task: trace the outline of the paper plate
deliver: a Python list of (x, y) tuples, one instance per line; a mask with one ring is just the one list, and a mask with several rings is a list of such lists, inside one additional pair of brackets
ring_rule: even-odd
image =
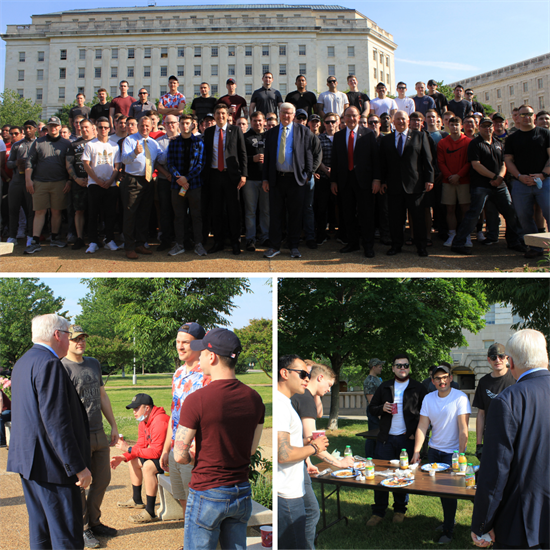
[(382, 486), (389, 487), (399, 488), (408, 486), (414, 483), (414, 479), (410, 479), (398, 478), (392, 477), (394, 478), (388, 478), (381, 481), (380, 483)]
[(354, 474), (352, 470), (346, 469), (342, 469), (344, 470), (332, 471), (331, 476), (335, 477), (340, 479), (353, 478), (357, 475), (355, 474)]
[[(447, 464), (443, 463), (430, 463), (422, 465), (421, 470), (424, 471), (429, 471), (434, 468), (436, 472), (444, 471), (450, 468), (451, 466)], [(431, 467), (435, 465), (437, 465), (437, 467), (433, 468)]]

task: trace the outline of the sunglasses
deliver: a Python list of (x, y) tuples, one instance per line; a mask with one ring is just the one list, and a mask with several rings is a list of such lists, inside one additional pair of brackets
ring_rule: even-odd
[(148, 92), (139, 92), (139, 95), (148, 95)]
[(328, 80), (327, 83), (334, 83), (338, 81), (335, 80)]
[(446, 376), (438, 377), (434, 377), (434, 380), (438, 382), (445, 382), (449, 379), (449, 375), (444, 375)]
[(108, 126), (98, 126), (98, 129), (103, 130), (108, 130), (111, 128)]
[(336, 124), (336, 120), (325, 120), (325, 122), (324, 120), (325, 124)]
[(410, 365), (409, 363), (405, 364), (394, 364), (394, 368), (395, 367), (399, 369), (407, 369), (411, 366)]
[(507, 356), (504, 354), (495, 354), (497, 355), (492, 355), (488, 356), (492, 361), (496, 361), (497, 359), (498, 358), (502, 360), (504, 360)]
[(381, 122), (378, 120), (372, 120), (368, 121), (368, 124), (378, 124)]
[(311, 377), (311, 374), (304, 370), (292, 369), (287, 369), (288, 371), (295, 372), (299, 373), (299, 378), (303, 380), (305, 380), (307, 377), (308, 381)]

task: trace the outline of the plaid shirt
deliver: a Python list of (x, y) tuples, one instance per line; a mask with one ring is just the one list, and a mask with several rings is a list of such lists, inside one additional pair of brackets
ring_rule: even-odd
[(182, 175), (187, 178), (189, 185), (189, 189), (195, 189), (201, 187), (202, 183), (202, 172), (204, 165), (204, 143), (201, 137), (191, 135), (191, 154), (189, 170), (188, 174), (182, 174), (183, 169), (184, 151), (183, 137), (180, 135), (175, 139), (170, 141), (167, 152), (167, 167), (172, 176), (171, 189), (180, 189), (180, 186), (176, 183), (176, 179)]
[[(321, 143), (322, 151), (322, 162), (327, 168), (331, 168), (331, 159), (332, 153), (333, 143), (325, 133), (318, 136)], [(321, 178), (328, 179), (326, 175), (322, 171), (318, 170), (321, 175)]]

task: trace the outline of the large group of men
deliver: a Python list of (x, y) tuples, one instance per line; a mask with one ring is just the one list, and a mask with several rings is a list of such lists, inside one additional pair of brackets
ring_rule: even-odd
[[(501, 214), (506, 223), (505, 237), (508, 248), (532, 258), (543, 255), (543, 248), (525, 246), (523, 235), (546, 231), (550, 220), (550, 114), (525, 105), (513, 110), (513, 128), (499, 112), (487, 117), (483, 106), (474, 99), (474, 91), (457, 85), (451, 102), (438, 90), (436, 81), (416, 82), (416, 96), (406, 97), (407, 84), (399, 81), (395, 100), (389, 97), (386, 85), (380, 81), (373, 99), (361, 91), (355, 75), (347, 77), (348, 93), (340, 92), (336, 76), (327, 77), (327, 90), (317, 96), (308, 89), (305, 75), (296, 77), (296, 89), (283, 98), (273, 86), (273, 75), (267, 71), (249, 103), (237, 93), (236, 79), (227, 79), (227, 94), (218, 99), (210, 95), (210, 86), (204, 81), (189, 110), (176, 76), (169, 77), (169, 90), (155, 105), (141, 87), (138, 100), (128, 95), (128, 82), (120, 82), (120, 95), (108, 102), (105, 88), (98, 91), (99, 102), (90, 108), (81, 93), (65, 127), (55, 115), (44, 126), (29, 119), (22, 127), (5, 125), (0, 149), (6, 148), (2, 177), (8, 184), (3, 207), (8, 243), (26, 239), (25, 254), (40, 252), (47, 221), (50, 231), (49, 246), (67, 247), (93, 254), (103, 247), (112, 251), (123, 248), (128, 259), (163, 251), (173, 257), (190, 249), (200, 256), (217, 253), (229, 245), (234, 255), (262, 247), (265, 258), (274, 258), (286, 246), (293, 258), (301, 258), (300, 242), (314, 250), (333, 237), (342, 245), (341, 255), (363, 250), (366, 258), (374, 258), (377, 238), (390, 256), (401, 253), (404, 245), (415, 245), (419, 256), (427, 257), (434, 232), (453, 253), (472, 254), (472, 234), (480, 246), (498, 243)], [(62, 221), (67, 223), (67, 236), (62, 238)], [(410, 233), (404, 232), (408, 218)]]
[[(177, 332), (176, 347), (181, 365), (173, 376), (171, 417), (146, 393), (138, 393), (128, 405), (139, 425), (137, 442), (132, 445), (120, 434), (103, 381), (101, 364), (95, 358), (85, 356), (87, 334), (80, 325), (70, 325), (65, 318), (51, 314), (35, 317), (32, 322), (32, 348), (15, 363), (12, 378), (12, 426), (7, 470), (20, 474), (29, 518), (30, 549), (67, 549), (100, 548), (100, 538), (117, 536), (116, 529), (101, 522), (101, 505), (111, 479), (111, 471), (124, 462), (128, 465), (132, 493), (130, 499), (118, 502), (119, 507), (138, 510), (127, 519), (136, 525), (159, 521), (155, 507), (158, 485), (157, 475), (169, 470), (173, 496), (180, 502), (185, 523), (183, 549), (188, 550), (221, 548), (245, 548), (247, 523), (252, 513), (251, 487), (249, 481), (250, 463), (259, 443), (264, 422), (265, 407), (258, 393), (238, 380), (235, 375), (235, 367), (242, 349), (239, 339), (231, 330), (215, 328), (207, 332), (196, 322), (184, 323)], [(102, 413), (111, 428), (110, 436), (105, 435)], [(110, 453), (114, 446), (123, 453)], [(145, 501), (141, 495), (145, 486)]]
[[(545, 412), (550, 383), (550, 377), (546, 339), (540, 331), (525, 329), (513, 334), (506, 344), (493, 343), (486, 352), (491, 372), (480, 379), (475, 392), (473, 406), (479, 408), (476, 423), (476, 456), (481, 460), (471, 524), (471, 539), (476, 546), (486, 547), (493, 543), (495, 548), (550, 548), (550, 478), (547, 471), (550, 448), (550, 420)], [(420, 463), (422, 454), (431, 463), (451, 464), (454, 452), (466, 453), (471, 409), (469, 397), (456, 386), (449, 363), (441, 362), (430, 367), (430, 377), (420, 382), (411, 377), (412, 361), (407, 353), (399, 353), (392, 358), (391, 369), (393, 377), (383, 382), (380, 377), (384, 361), (371, 359), (369, 373), (364, 385), (368, 403), (369, 428), (374, 429), (374, 418), (379, 431), (376, 440), (367, 457), (384, 460), (400, 459), (401, 450), (406, 450), (410, 464)], [(277, 473), (279, 549), (314, 549), (316, 526), (320, 516), (318, 503), (312, 490), (310, 477), (320, 473), (310, 460), (314, 456), (337, 468), (353, 467), (353, 457), (336, 458), (326, 451), (330, 441), (324, 436), (311, 438), (316, 426), (315, 420), (323, 415), (322, 406), (317, 400), (330, 390), (337, 377), (330, 367), (303, 360), (298, 355), (286, 355), (279, 358), (275, 424), (278, 441), (278, 468)], [(446, 544), (452, 542), (458, 499), (441, 498), (443, 523), (435, 527), (435, 543)], [(371, 516), (366, 523), (367, 533), (382, 527), (388, 506), (390, 492), (375, 490)], [(410, 495), (404, 492), (393, 492), (393, 524), (404, 524)]]

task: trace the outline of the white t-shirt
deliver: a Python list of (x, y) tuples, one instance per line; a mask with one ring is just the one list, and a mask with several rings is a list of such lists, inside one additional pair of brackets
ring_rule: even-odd
[(458, 416), (471, 413), (470, 403), (467, 395), (462, 391), (452, 388), (448, 396), (444, 398), (440, 398), (437, 391), (432, 392), (425, 396), (421, 408), (420, 415), (428, 417), (432, 425), (432, 435), (430, 439), (429, 446), (442, 452), (450, 453), (459, 448), (459, 441)]
[(407, 112), (408, 115), (412, 114), (416, 110), (414, 101), (410, 98), (402, 98), (404, 99), (395, 98), (395, 100), (394, 100), (397, 105), (398, 109)]
[(377, 98), (374, 99), (371, 99), (370, 103), (371, 111), (378, 116), (384, 113), (391, 114), (391, 110), (398, 110), (397, 104), (394, 99), (388, 98), (383, 99)]
[(347, 95), (342, 92), (333, 92), (327, 91), (320, 94), (318, 98), (318, 104), (323, 104), (323, 109), (324, 113), (333, 112), (342, 117), (344, 110), (344, 106), (350, 102)]
[[(303, 431), (302, 423), (299, 416), (293, 407), (289, 398), (277, 390), (275, 394), (274, 406), (277, 413), (273, 418), (275, 431), (280, 432), (286, 432), (290, 434), (290, 444), (294, 447), (303, 447), (303, 439), (302, 435)], [(296, 463), (277, 464), (276, 483), (278, 494), (281, 498), (289, 499), (302, 498), (305, 493), (303, 460)]]
[[(109, 140), (105, 143), (101, 142), (96, 138), (86, 144), (84, 151), (82, 155), (82, 160), (89, 161), (91, 166), (98, 177), (108, 179), (112, 176), (115, 163), (120, 163), (120, 151), (118, 145)], [(96, 184), (98, 183), (88, 176), (88, 185)], [(111, 186), (116, 186), (116, 181), (114, 181)]]
[(394, 401), (397, 405), (398, 414), (392, 415), (392, 421), (389, 433), (391, 435), (400, 435), (406, 433), (406, 427), (403, 414), (403, 398), (405, 389), (409, 386), (409, 379), (405, 382), (398, 382), (397, 379), (394, 383)]

